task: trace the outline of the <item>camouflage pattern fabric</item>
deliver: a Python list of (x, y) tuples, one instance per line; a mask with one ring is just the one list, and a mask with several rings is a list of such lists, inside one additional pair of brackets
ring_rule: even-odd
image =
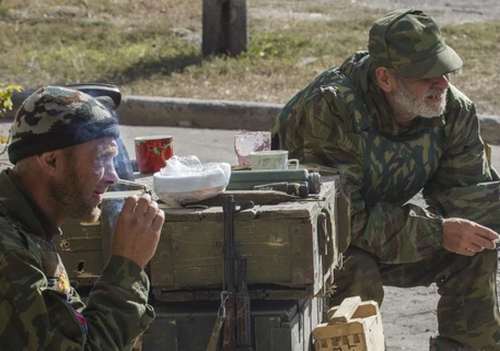
[(149, 281), (144, 271), (134, 263), (122, 257), (112, 255), (90, 294), (87, 307), (82, 301), (75, 290), (70, 286), (67, 273), (50, 238), (54, 235), (46, 231), (41, 213), (13, 182), (11, 170), (0, 172), (0, 351), (61, 350), (69, 351), (74, 350), (131, 350), (137, 337), (145, 331), (154, 318), (154, 312), (151, 306), (147, 304)]
[(438, 25), (431, 16), (419, 10), (413, 9), (400, 9), (387, 14), (375, 22), (370, 31), (368, 45), (371, 58), (377, 67), (382, 66), (395, 69), (403, 75), (408, 77), (427, 78), (438, 77), (457, 70), (461, 68), (463, 63), (461, 59), (455, 51), (445, 43)]
[(55, 86), (48, 86), (39, 89), (25, 100), (17, 112), (11, 128), (11, 140), (8, 150), (10, 161), (14, 164), (21, 159), (48, 151), (65, 148), (89, 141), (109, 136), (118, 139), (120, 134), (117, 121), (103, 104), (91, 96), (76, 90)]
[[(279, 148), (289, 150), (290, 157), (297, 158), (303, 163), (311, 163), (339, 169), (345, 174), (351, 194), (351, 233), (340, 233), (349, 236), (350, 245), (366, 252), (379, 265), (396, 265), (403, 267), (421, 267), (425, 271), (426, 262), (444, 254), (442, 247), (442, 218), (450, 216), (459, 216), (474, 220), (500, 232), (500, 219), (499, 182), (493, 181), (496, 174), (489, 161), (479, 131), (479, 123), (473, 103), (451, 84), (448, 90), (448, 102), (444, 115), (436, 118), (417, 118), (409, 130), (403, 130), (396, 124), (382, 91), (373, 81), (373, 62), (368, 52), (357, 52), (340, 66), (327, 70), (289, 101), (278, 116), (272, 130), (273, 140), (279, 139)], [(468, 318), (466, 306), (455, 305), (458, 310), (451, 313), (450, 308), (444, 308), (439, 327), (449, 313), (450, 320), (460, 315), (455, 324), (461, 333), (465, 324), (469, 325), (466, 333), (459, 339), (482, 350), (500, 350), (500, 321), (497, 308), (495, 278), (496, 271), (490, 257), (497, 252), (476, 254), (477, 260), (487, 262), (479, 267), (480, 273), (466, 270), (468, 285), (456, 285), (453, 279), (442, 282), (441, 291), (465, 288), (455, 292), (465, 298), (475, 290), (483, 296), (475, 300), (475, 310), (489, 310), (488, 319)], [(376, 288), (368, 273), (359, 272), (363, 276), (351, 280), (369, 291)], [(409, 201), (422, 189), (431, 207), (425, 208)], [(409, 286), (410, 276), (402, 275), (392, 283), (398, 286)], [(450, 270), (462, 257), (447, 255)], [(447, 274), (445, 267), (428, 281), (440, 282), (440, 277)], [(422, 281), (412, 281), (416, 286)]]
[(434, 337), (433, 343), (435, 351), (490, 351), (499, 350), (500, 332), (498, 322), (500, 318), (497, 299), (496, 276), (498, 257), (496, 251), (486, 251), (472, 257), (462, 256), (443, 250), (436, 251), (429, 257), (416, 263), (401, 265), (387, 265), (378, 263), (374, 257), (360, 249), (352, 246), (347, 250), (343, 268), (335, 274), (336, 291), (329, 302), (331, 306), (339, 305), (346, 297), (359, 295), (363, 300), (374, 300), (381, 304), (384, 296), (383, 285), (403, 287), (428, 286), (433, 283), (437, 285), (440, 298), (437, 308), (437, 316), (439, 324), (439, 337)]

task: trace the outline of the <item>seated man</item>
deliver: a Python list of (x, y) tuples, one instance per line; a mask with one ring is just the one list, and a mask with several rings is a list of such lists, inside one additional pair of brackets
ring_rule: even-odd
[[(330, 305), (337, 305), (346, 297), (358, 295), (364, 300), (372, 299), (381, 304), (383, 299), (383, 285), (403, 287), (424, 286), (436, 283), (441, 297), (437, 310), (439, 334), (431, 338), (431, 350), (500, 350), (500, 320), (498, 307), (496, 281), (498, 259), (495, 244), (500, 226), (500, 187), (497, 174), (490, 164), (487, 148), (479, 135), (479, 123), (473, 103), (450, 82), (450, 73), (461, 69), (462, 61), (455, 51), (444, 43), (438, 26), (430, 16), (418, 10), (405, 9), (391, 12), (375, 22), (369, 33), (369, 50), (355, 53), (340, 66), (329, 69), (296, 95), (282, 110), (273, 129), (273, 148), (289, 149), (290, 157), (299, 158), (302, 162), (319, 164), (341, 170), (346, 176), (351, 196), (351, 231), (350, 244), (345, 253), (344, 265), (335, 275), (336, 291), (331, 298)], [(407, 202), (423, 189), (428, 208)]]
[(154, 311), (148, 303), (149, 280), (143, 269), (155, 252), (164, 220), (164, 214), (149, 195), (128, 197), (116, 222), (112, 239), (111, 256), (89, 296), (88, 305), (84, 305), (75, 290), (69, 285), (68, 275), (51, 239), (61, 234), (60, 227), (67, 220), (72, 218), (95, 222), (100, 215), (99, 205), (104, 192), (119, 181), (112, 162), (118, 151), (119, 127), (108, 109), (92, 97), (76, 90), (59, 87), (44, 87), (27, 98), (17, 113), (11, 129), (12, 139), (8, 149), (9, 159), (15, 166), (0, 173), (0, 350), (131, 350), (134, 340), (144, 332), (154, 317)]

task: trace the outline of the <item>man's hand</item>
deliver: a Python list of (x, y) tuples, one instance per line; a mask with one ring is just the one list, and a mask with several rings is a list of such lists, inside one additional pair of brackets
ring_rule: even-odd
[(443, 241), (442, 246), (448, 251), (467, 256), (471, 256), (486, 249), (492, 250), (496, 248), (494, 241), (499, 239), (499, 234), (492, 230), (469, 220), (457, 218), (448, 218), (443, 221)]
[(165, 217), (164, 212), (158, 208), (158, 204), (152, 200), (150, 195), (143, 195), (140, 197), (134, 195), (127, 198), (121, 211), (117, 219), (112, 241), (112, 254), (122, 256), (134, 262), (144, 268), (154, 255), (160, 238), (161, 229), (163, 225)]

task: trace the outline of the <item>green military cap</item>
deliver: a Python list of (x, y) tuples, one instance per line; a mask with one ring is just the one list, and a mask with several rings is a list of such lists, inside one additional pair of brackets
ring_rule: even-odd
[(376, 21), (370, 31), (369, 38), (369, 49), (370, 55), (376, 67), (382, 66), (395, 69), (405, 76), (424, 79), (437, 77), (460, 69), (463, 63), (460, 57), (452, 48), (445, 44), (439, 27), (432, 17), (422, 11), (414, 9), (403, 9), (391, 12)]

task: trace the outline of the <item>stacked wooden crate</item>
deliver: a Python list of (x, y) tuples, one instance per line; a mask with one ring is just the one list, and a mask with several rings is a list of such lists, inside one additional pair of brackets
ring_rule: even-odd
[[(297, 199), (267, 192), (245, 191), (230, 191), (237, 202), (252, 200), (256, 206), (234, 215), (234, 236), (238, 254), (246, 257), (248, 285), (251, 301), (252, 341), (256, 351), (306, 351), (312, 348), (312, 331), (324, 318), (324, 296), (333, 279), (333, 271), (339, 259), (338, 238), (337, 204), (339, 179), (333, 178), (323, 184), (320, 194), (304, 199)], [(203, 209), (179, 210), (165, 209), (166, 218), (161, 242), (150, 265), (151, 280), (156, 301), (161, 305), (160, 316), (157, 323), (144, 337), (144, 345), (148, 346), (154, 340), (177, 340), (177, 347), (161, 345), (164, 349), (194, 351), (203, 350), (208, 342), (220, 302), (221, 285), (223, 274), (222, 240), (224, 231), (222, 207), (211, 206)], [(170, 327), (169, 333), (158, 336), (158, 330), (165, 330), (167, 323)], [(222, 198), (212, 199), (210, 203), (222, 203)]]
[[(324, 297), (333, 280), (333, 271), (339, 260), (339, 254), (347, 244), (346, 229), (338, 226), (346, 223), (346, 202), (339, 210), (339, 198), (340, 177), (331, 177), (324, 180), (319, 194), (302, 199), (266, 191), (230, 191), (237, 201), (253, 200), (255, 207), (234, 215), (234, 235), (238, 254), (246, 257), (248, 285), (251, 301), (252, 340), (256, 351), (305, 351), (312, 347), (311, 331), (322, 321), (324, 314)], [(223, 273), (223, 260), (222, 245), (224, 233), (222, 203), (223, 197), (218, 197), (206, 206), (180, 209), (164, 208), (166, 218), (158, 248), (149, 266), (152, 291), (152, 302), (159, 315), (143, 339), (143, 351), (161, 350), (153, 346), (175, 341), (177, 346), (169, 346), (164, 350), (204, 351), (220, 304)], [(109, 246), (115, 219), (126, 192), (120, 195), (110, 196), (102, 202), (103, 210), (100, 222), (95, 224), (70, 223), (63, 229), (65, 233), (59, 243), (62, 258), (68, 268), (71, 281), (82, 289), (91, 286), (109, 257)]]
[[(339, 259), (336, 203), (338, 182), (332, 180), (323, 184), (321, 192), (317, 196), (301, 199), (264, 192), (250, 191), (232, 192), (237, 202), (242, 202), (250, 198), (255, 204), (254, 208), (235, 214), (234, 219), (235, 244), (239, 255), (246, 257), (247, 263), (247, 278), (253, 298), (290, 299), (310, 298), (322, 294), (333, 276), (333, 270)], [(222, 249), (224, 228), (222, 207), (219, 205), (206, 208), (178, 209), (164, 208), (166, 218), (157, 252), (150, 264), (151, 279), (155, 298), (160, 301), (178, 301), (219, 299), (223, 273), (223, 256)], [(222, 204), (222, 197), (211, 202)]]

